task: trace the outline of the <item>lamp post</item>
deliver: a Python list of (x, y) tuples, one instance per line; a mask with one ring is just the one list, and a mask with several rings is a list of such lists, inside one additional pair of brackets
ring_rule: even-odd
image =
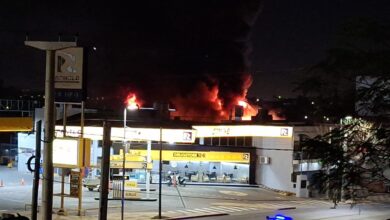
[(162, 219), (161, 211), (162, 203), (162, 164), (163, 166), (162, 159), (162, 150), (163, 146), (162, 141), (162, 127), (160, 127), (160, 140), (159, 157), (159, 203), (158, 218), (161, 219)]
[(128, 150), (128, 146), (126, 140), (126, 132), (127, 124), (126, 126), (127, 116), (127, 112), (128, 110), (132, 111), (140, 109), (138, 105), (128, 105), (124, 108), (123, 115), (123, 128), (124, 132), (123, 137), (123, 141), (122, 152), (123, 156), (122, 173), (122, 186), (121, 205), (121, 220), (125, 219), (124, 218), (124, 205), (125, 185), (125, 179), (126, 161), (126, 154)]

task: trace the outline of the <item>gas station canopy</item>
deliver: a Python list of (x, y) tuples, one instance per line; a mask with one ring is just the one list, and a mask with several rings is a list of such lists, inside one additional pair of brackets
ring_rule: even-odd
[(0, 132), (25, 132), (32, 131), (33, 129), (33, 119), (30, 117), (0, 117)]

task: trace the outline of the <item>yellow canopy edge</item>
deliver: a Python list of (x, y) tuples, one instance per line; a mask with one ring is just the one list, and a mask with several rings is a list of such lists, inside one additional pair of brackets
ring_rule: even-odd
[(33, 127), (33, 121), (32, 117), (0, 117), (0, 132), (16, 132), (21, 131), (19, 132), (28, 131), (32, 131)]

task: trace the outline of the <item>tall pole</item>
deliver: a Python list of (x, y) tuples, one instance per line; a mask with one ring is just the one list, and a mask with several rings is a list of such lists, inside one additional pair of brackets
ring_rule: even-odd
[(46, 69), (45, 92), (45, 96), (44, 123), (45, 127), (44, 132), (44, 156), (43, 167), (44, 171), (43, 174), (42, 205), (43, 211), (42, 215), (42, 219), (47, 220), (51, 220), (52, 218), (53, 187), (53, 149), (54, 127), (55, 120), (54, 119), (54, 50), (46, 50)]
[[(57, 213), (59, 215), (66, 215), (66, 214), (64, 206), (65, 183), (65, 172), (66, 168), (61, 168), (61, 197), (60, 208)], [(63, 103), (63, 136), (65, 139), (66, 135), (66, 131), (67, 117), (67, 104), (65, 103)]]
[[(81, 216), (82, 208), (82, 180), (84, 172), (84, 168), (82, 166), (80, 169), (80, 176), (78, 184), (79, 188), (78, 193), (78, 215)], [(85, 103), (83, 100), (81, 103), (81, 120), (80, 127), (81, 131), (80, 138), (83, 142), (84, 152), (85, 150), (85, 146), (84, 133), (85, 117), (84, 112), (85, 114)], [(89, 145), (88, 147), (90, 147)]]
[(44, 145), (43, 176), (42, 199), (42, 220), (52, 220), (53, 184), (53, 155), (52, 157), (53, 150), (52, 148), (53, 144), (55, 119), (54, 116), (54, 59), (55, 51), (61, 49), (76, 46), (76, 42), (60, 42), (32, 41), (24, 41), (25, 45), (33, 47), (42, 50), (46, 51), (45, 92), (45, 99), (44, 122)]
[[(149, 200), (150, 194), (150, 170), (146, 168), (146, 188), (147, 197)], [(151, 157), (151, 146), (152, 144), (150, 139), (148, 142), (147, 140), (147, 153), (146, 164), (147, 162), (146, 167), (147, 167), (148, 164), (152, 162)]]
[(36, 141), (35, 160), (34, 180), (33, 185), (32, 204), (32, 208), (31, 219), (33, 220), (37, 220), (38, 197), (39, 183), (40, 162), (41, 154), (41, 137), (42, 121), (38, 121), (36, 124)]
[(107, 220), (108, 195), (109, 189), (108, 190), (109, 184), (109, 175), (110, 163), (109, 158), (110, 160), (111, 135), (111, 126), (107, 121), (103, 122), (103, 142), (102, 157), (101, 168), (102, 174), (101, 172), (100, 187), (99, 212), (99, 220)]
[(162, 198), (162, 163), (163, 165), (162, 160), (162, 127), (160, 127), (160, 141), (159, 158), (159, 205), (158, 216), (160, 220), (162, 218), (161, 214)]
[(124, 117), (123, 126), (124, 130), (123, 143), (123, 154), (122, 179), (122, 186), (121, 203), (121, 220), (125, 219), (124, 218), (124, 203), (125, 185), (125, 171), (126, 165), (125, 167), (126, 161), (126, 154), (127, 150), (126, 137), (126, 130), (127, 110), (128, 109), (124, 108)]

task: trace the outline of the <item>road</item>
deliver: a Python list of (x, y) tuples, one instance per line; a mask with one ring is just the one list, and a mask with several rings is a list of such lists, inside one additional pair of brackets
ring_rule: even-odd
[[(269, 190), (257, 187), (208, 186), (194, 185), (189, 185), (176, 188), (163, 185), (162, 196), (162, 207), (163, 213), (179, 215), (217, 213), (225, 213), (230, 215), (225, 216), (208, 218), (211, 219), (263, 219), (267, 216), (275, 215), (277, 213), (283, 213), (291, 216), (295, 219), (385, 219), (390, 218), (390, 197), (385, 197), (387, 200), (370, 202), (351, 209), (346, 204), (342, 205), (336, 209), (329, 209), (333, 205), (329, 201), (310, 199), (303, 199), (292, 196), (285, 196)], [(31, 179), (27, 174), (17, 175), (12, 172), (7, 175), (0, 173), (0, 178), (6, 178), (8, 183), (4, 187), (0, 187), (0, 210), (22, 211), (26, 209), (26, 204), (31, 204), (31, 194), (32, 190)], [(132, 201), (126, 201), (125, 206), (126, 213), (149, 212), (157, 213), (158, 207), (158, 202)], [(86, 211), (86, 215), (95, 216), (98, 210), (99, 201), (95, 199), (99, 196), (98, 192), (83, 188), (83, 207)], [(78, 201), (74, 198), (65, 198), (65, 207), (72, 216), (72, 212), (76, 213)], [(121, 201), (109, 200), (109, 212), (114, 213), (120, 213)], [(53, 200), (53, 207), (57, 210), (60, 206), (60, 198), (56, 195)], [(60, 183), (54, 183), (54, 193), (60, 193)], [(149, 196), (152, 198), (158, 198), (158, 191), (152, 191)], [(22, 175), (26, 179), (23, 186), (19, 180)], [(69, 193), (69, 185), (65, 184), (65, 193)], [(141, 192), (139, 197), (146, 197), (146, 192)], [(152, 188), (157, 189), (158, 185), (152, 184)], [(41, 201), (41, 190), (39, 193), (39, 201)], [(141, 184), (140, 188), (145, 188)]]
[(235, 213), (225, 216), (201, 218), (203, 219), (224, 220), (234, 220), (238, 219), (253, 220), (265, 220), (267, 216), (273, 217), (277, 214), (282, 214), (282, 215), (291, 217), (297, 220), (341, 220), (339, 219), (346, 220), (385, 220), (390, 219), (390, 204), (363, 204), (358, 207), (351, 208), (349, 204), (345, 204), (335, 209), (329, 209), (329, 207), (297, 207), (297, 209), (276, 211), (277, 210), (261, 211), (257, 212)]

